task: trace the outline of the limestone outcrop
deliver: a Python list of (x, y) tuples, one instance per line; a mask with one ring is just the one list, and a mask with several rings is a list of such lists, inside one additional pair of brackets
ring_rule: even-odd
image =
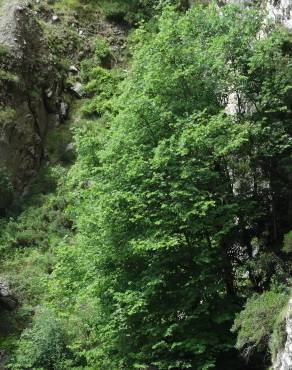
[(39, 168), (42, 156), (43, 148), (42, 144), (48, 125), (50, 114), (56, 115), (60, 109), (60, 103), (58, 98), (62, 89), (61, 83), (57, 79), (53, 58), (49, 52), (40, 27), (32, 10), (24, 2), (13, 0), (1, 2), (0, 11), (0, 213), (4, 210), (15, 196), (20, 193), (29, 182)]
[[(263, 8), (267, 15), (267, 18), (274, 21), (279, 22), (289, 29), (292, 29), (292, 0), (266, 0), (260, 2)], [(254, 3), (259, 1), (253, 0), (222, 0), (218, 3), (224, 4), (229, 3), (240, 4), (244, 4), (246, 5)]]
[(284, 25), (287, 28), (292, 30), (292, 0), (269, 0), (266, 6), (268, 18), (273, 20), (278, 21)]
[(274, 370), (291, 370), (292, 368), (292, 297), (289, 302), (288, 307), (286, 318), (286, 324), (285, 328), (287, 337), (283, 348), (281, 348), (278, 352), (272, 368)]
[[(272, 370), (292, 370), (292, 297), (289, 302), (283, 334), (286, 338), (285, 343), (279, 349), (275, 359), (272, 365)], [(261, 4), (266, 15), (266, 20), (273, 21), (282, 25), (292, 31), (292, 0), (269, 0), (267, 1), (263, 1)], [(228, 103), (226, 107), (226, 113), (233, 115), (238, 114), (239, 110), (238, 105), (238, 100), (235, 92), (229, 96)], [(231, 3), (247, 5), (254, 2), (253, 0), (227, 0), (220, 3), (222, 4)], [(245, 114), (252, 110), (252, 105), (249, 105), (247, 101), (246, 108), (244, 112)]]

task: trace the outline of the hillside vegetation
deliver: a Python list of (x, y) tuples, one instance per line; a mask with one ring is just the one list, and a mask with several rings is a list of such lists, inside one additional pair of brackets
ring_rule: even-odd
[(0, 220), (1, 280), (7, 280), (18, 307), (9, 312), (0, 307), (0, 349), (5, 351), (5, 369), (20, 370), (133, 370), (183, 370), (247, 370), (268, 369), (285, 340), (285, 316), (290, 295), (292, 239), (292, 126), (292, 51), (291, 34), (281, 26), (267, 21), (260, 7), (227, 5), (220, 8), (214, 3), (146, 0), (106, 1), (64, 0), (32, 3), (45, 39), (60, 71), (65, 75), (65, 94), (70, 110), (65, 122), (49, 130), (46, 136), (42, 165), (38, 174)]

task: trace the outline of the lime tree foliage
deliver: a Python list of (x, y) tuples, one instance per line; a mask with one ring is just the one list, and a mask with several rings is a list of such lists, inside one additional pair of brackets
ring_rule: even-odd
[(70, 369), (70, 363), (66, 359), (65, 335), (59, 322), (48, 309), (43, 309), (35, 314), (34, 321), (32, 327), (25, 330), (21, 336), (19, 343), (19, 347), (16, 354), (16, 364), (8, 367), (11, 369), (17, 369), (21, 370), (28, 369), (36, 369), (40, 370), (53, 369)]
[[(188, 2), (168, 1), (100, 1), (98, 10), (109, 19), (131, 25), (144, 21), (130, 37), (132, 61), (130, 66), (120, 68), (112, 62), (112, 49), (102, 37), (94, 40), (92, 47), (94, 54), (81, 62), (80, 69), (85, 95), (74, 111), (76, 124), (72, 127), (77, 155), (76, 163), (69, 168), (74, 158), (66, 149), (71, 138), (66, 129), (60, 128), (48, 136), (51, 165), (45, 165), (17, 214), (1, 222), (0, 249), (3, 259), (3, 270), (20, 302), (14, 323), (16, 335), (22, 331), (19, 341), (4, 345), (14, 347), (6, 360), (9, 369), (60, 370), (78, 369), (99, 370), (266, 369), (270, 364), (269, 353), (274, 355), (285, 338), (283, 325), (289, 293), (292, 206), (291, 111), (292, 72), (290, 36), (282, 29), (264, 22), (264, 16), (254, 8), (204, 6), (195, 4), (187, 12)], [(96, 11), (96, 1), (56, 1), (55, 6), (79, 9), (80, 4)], [(8, 194), (11, 186), (6, 173), (0, 169), (0, 189)], [(252, 364), (248, 367), (239, 356), (240, 350)]]
[[(291, 230), (291, 90), (292, 72), (289, 37), (283, 30), (263, 22), (263, 16), (256, 11), (229, 6), (218, 9), (212, 6), (195, 6), (183, 14), (167, 6), (153, 31), (140, 27), (134, 35), (133, 62), (125, 80), (121, 82), (111, 103), (111, 115), (107, 112), (107, 120), (92, 121), (75, 131), (78, 158), (69, 175), (68, 215), (75, 220), (77, 232), (74, 238), (65, 238), (56, 250), (56, 263), (48, 284), (48, 300), (56, 314), (63, 320), (68, 336), (67, 346), (73, 352), (76, 366), (98, 370), (147, 369), (163, 370), (176, 369), (231, 369), (242, 368), (233, 351), (235, 340), (230, 331), (234, 317), (244, 299), (256, 292), (263, 301), (269, 303), (266, 314), (253, 324), (251, 315), (261, 315), (260, 300), (253, 297), (235, 323), (234, 330), (239, 330), (238, 348), (244, 347), (247, 333), (254, 329), (251, 345), (267, 343), (270, 333), (261, 338), (262, 324), (270, 332), (275, 321), (272, 311), (285, 305), (287, 298), (284, 292), (276, 302), (273, 292), (261, 297), (263, 291), (286, 283), (290, 269), (288, 258), (282, 259), (283, 236)], [(107, 86), (111, 76), (99, 68), (91, 71), (88, 93), (99, 94), (100, 81)], [(229, 116), (224, 108), (233, 100), (235, 114)], [(101, 112), (100, 101), (86, 113)]]

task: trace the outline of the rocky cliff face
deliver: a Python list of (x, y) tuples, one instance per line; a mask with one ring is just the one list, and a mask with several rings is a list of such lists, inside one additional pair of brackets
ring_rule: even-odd
[(61, 89), (61, 85), (57, 78), (52, 56), (49, 53), (43, 38), (41, 29), (32, 10), (20, 1), (11, 0), (2, 2), (0, 9), (0, 178), (0, 212), (7, 207), (13, 196), (21, 191), (34, 175), (38, 168), (42, 157), (42, 144), (48, 125), (50, 114), (57, 114), (60, 106), (58, 99)]
[(286, 331), (286, 335), (287, 335), (285, 344), (283, 348), (279, 350), (279, 351), (273, 364), (272, 370), (291, 370), (292, 368), (292, 314), (292, 297), (289, 302), (288, 307), (286, 319), (286, 325), (285, 327)]
[[(273, 362), (272, 367), (273, 370), (292, 370), (292, 297), (289, 302), (286, 319), (285, 327), (285, 331), (286, 339), (284, 345), (279, 349), (275, 359)], [(281, 24), (288, 29), (292, 31), (292, 0), (269, 0), (261, 3), (266, 14), (267, 20), (271, 20), (277, 22)], [(228, 104), (226, 108), (226, 112), (230, 114), (238, 114), (238, 106), (236, 96), (236, 94), (232, 94), (229, 98)], [(253, 0), (227, 0), (220, 3), (239, 3), (246, 4), (254, 2)]]
[[(292, 370), (292, 297), (290, 299), (287, 312), (285, 330), (286, 336), (286, 340), (283, 348), (280, 348), (274, 361), (272, 367), (273, 370)], [(266, 5), (267, 13), (267, 17), (280, 23), (284, 25), (287, 29), (292, 30), (292, 0), (269, 0)]]
[[(266, 11), (267, 18), (281, 23), (289, 29), (292, 29), (292, 0), (265, 0), (260, 2), (263, 7), (264, 11)], [(217, 2), (220, 4), (224, 4), (228, 3), (235, 4), (245, 4), (260, 3), (256, 0), (222, 0)]]
[(281, 22), (283, 25), (289, 29), (292, 29), (292, 0), (269, 0), (266, 6), (268, 18), (277, 21)]
[[(264, 14), (266, 14), (266, 19), (272, 21), (282, 24), (285, 27), (290, 30), (292, 30), (292, 0), (266, 0), (260, 2), (263, 9)], [(237, 92), (235, 92), (230, 95), (228, 99), (228, 103), (226, 107), (226, 114), (237, 115), (241, 110), (241, 113), (249, 113), (254, 111), (254, 108), (246, 98), (242, 96)], [(218, 0), (217, 2), (219, 6), (230, 4), (242, 4), (243, 6), (247, 6), (255, 3), (259, 3), (259, 0)], [(239, 95), (241, 103), (243, 102), (243, 106), (239, 108)]]

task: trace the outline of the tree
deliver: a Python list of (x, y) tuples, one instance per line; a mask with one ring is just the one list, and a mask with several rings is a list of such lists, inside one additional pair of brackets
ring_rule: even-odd
[[(96, 137), (96, 128), (77, 133), (78, 162), (71, 175), (79, 193), (70, 209), (77, 217), (78, 234), (74, 245), (66, 245), (59, 249), (59, 260), (52, 283), (57, 309), (66, 305), (71, 316), (82, 321), (82, 327), (73, 344), (90, 365), (102, 369), (200, 369), (221, 368), (216, 358), (223, 353), (231, 353), (234, 339), (229, 330), (240, 300), (238, 293), (240, 288), (235, 277), (238, 268), (253, 256), (253, 242), (255, 235), (263, 240), (265, 250), (273, 249), (286, 225), (279, 213), (287, 200), (285, 188), (290, 180), (286, 176), (280, 179), (276, 176), (284, 164), (288, 166), (291, 147), (288, 119), (290, 112), (287, 100), (291, 78), (291, 62), (282, 47), (288, 36), (273, 27), (267, 27), (265, 39), (258, 36), (263, 26), (261, 15), (256, 11), (230, 6), (219, 9), (212, 5), (207, 7), (196, 6), (183, 15), (167, 7), (159, 21), (157, 33), (141, 28), (137, 31), (132, 69), (120, 89), (122, 93), (115, 103), (115, 113), (107, 129), (99, 129), (103, 134)], [(229, 117), (224, 110), (231, 92), (237, 95), (238, 114)], [(253, 277), (251, 270), (250, 281), (252, 289), (263, 289)], [(62, 287), (58, 294), (57, 281)]]
[(22, 370), (27, 369), (50, 370), (65, 370), (64, 363), (65, 365), (66, 353), (65, 336), (59, 322), (49, 310), (41, 308), (35, 315), (32, 327), (27, 329), (22, 333), (18, 348), (16, 353), (16, 357), (9, 368)]

